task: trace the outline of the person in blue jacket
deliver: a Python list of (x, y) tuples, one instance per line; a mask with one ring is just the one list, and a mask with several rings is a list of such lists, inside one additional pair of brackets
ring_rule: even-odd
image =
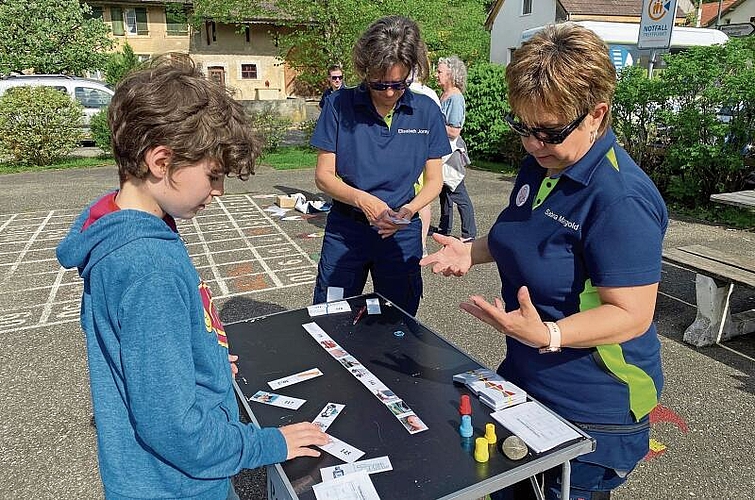
[(106, 499), (238, 499), (229, 478), (244, 468), (253, 468), (301, 456), (319, 456), (319, 452), (306, 446), (325, 444), (329, 438), (312, 423), (299, 423), (279, 428), (263, 428), (241, 423), (232, 384), (236, 356), (229, 356), (227, 340), (208, 286), (201, 280), (176, 229), (175, 218), (190, 219), (223, 193), (225, 175), (247, 178), (261, 149), (241, 105), (233, 100), (222, 87), (204, 78), (189, 59), (164, 57), (120, 82), (107, 112), (121, 189), (102, 196), (82, 212), (56, 252), (63, 267), (77, 267), (84, 282), (80, 321), (86, 337), (90, 382), (98, 440), (99, 469)]
[[(326, 100), (310, 143), (319, 150), (315, 175), (316, 186), (334, 200), (327, 220), (314, 293), (314, 303), (326, 302), (329, 288), (341, 289), (330, 296), (352, 296), (362, 293), (369, 272), (375, 290), (411, 315), (416, 314), (422, 292), (422, 282), (419, 263), (422, 253), (421, 222), (416, 213), (438, 196), (442, 185), (441, 158), (451, 152), (440, 108), (429, 97), (408, 91), (415, 68), (420, 79), (425, 79), (429, 73), (427, 51), (416, 22), (401, 16), (389, 16), (375, 21), (358, 40), (353, 50), (354, 69), (362, 81), (357, 87), (341, 89)], [(415, 194), (414, 184), (424, 171), (424, 186)]]
[[(549, 25), (516, 50), (506, 72), (511, 110), (507, 120), (529, 154), (522, 165), (507, 205), (486, 236), (466, 245), (454, 238), (433, 235), (445, 247), (421, 261), (439, 274), (463, 275), (474, 265), (495, 261), (502, 284), (502, 298), (490, 303), (481, 296), (473, 296), (460, 307), (506, 335), (506, 355), (497, 372), (596, 439), (596, 450), (571, 461), (571, 499), (607, 499), (649, 450), (649, 414), (657, 404), (663, 386), (660, 347), (653, 318), (661, 271), (662, 242), (668, 223), (667, 209), (656, 187), (618, 143), (610, 127), (610, 113), (617, 76), (605, 43), (593, 32), (576, 24)], [(548, 499), (560, 498), (561, 472), (558, 467), (545, 473), (545, 494)], [(511, 488), (495, 494), (493, 498), (530, 498)]]

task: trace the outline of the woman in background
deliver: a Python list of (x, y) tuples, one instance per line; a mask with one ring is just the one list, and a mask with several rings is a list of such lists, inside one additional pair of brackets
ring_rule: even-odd
[(463, 61), (455, 55), (447, 58), (440, 58), (436, 74), (439, 84), (443, 91), (440, 97), (440, 105), (446, 121), (446, 131), (452, 151), (450, 157), (445, 157), (443, 166), (444, 182), (440, 195), (441, 211), (438, 232), (444, 235), (450, 235), (453, 228), (453, 205), (457, 204), (461, 221), (461, 237), (463, 241), (475, 240), (477, 231), (473, 206), (464, 182), (465, 173), (469, 160), (461, 133), (465, 119), (465, 100), (463, 94), (466, 87), (467, 70)]

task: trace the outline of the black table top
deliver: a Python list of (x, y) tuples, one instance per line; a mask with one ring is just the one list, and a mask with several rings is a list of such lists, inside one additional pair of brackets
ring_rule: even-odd
[[(491, 410), (485, 406), (465, 387), (451, 382), (454, 374), (482, 367), (479, 363), (382, 298), (380, 315), (365, 315), (353, 326), (353, 320), (366, 299), (377, 295), (366, 295), (348, 299), (353, 312), (310, 317), (306, 309), (289, 311), (225, 326), (231, 353), (239, 355), (237, 385), (245, 399), (260, 390), (308, 400), (298, 411), (244, 401), (251, 418), (261, 426), (280, 426), (301, 421), (312, 421), (328, 402), (346, 404), (345, 409), (329, 428), (328, 433), (365, 452), (362, 460), (388, 455), (394, 470), (370, 476), (381, 498), (429, 499), (450, 496), (465, 492), (479, 497), (481, 489), (492, 491), (564, 462), (591, 449), (590, 439), (586, 437), (541, 454), (530, 453), (524, 459), (514, 462), (502, 455), (500, 444), (511, 433), (490, 417)], [(309, 335), (301, 325), (314, 321), (409, 406), (429, 428), (425, 431), (410, 435), (388, 408)], [(340, 460), (324, 452), (319, 458), (303, 457), (282, 464), (282, 470), (300, 499), (315, 499), (311, 486), (320, 483), (320, 468), (341, 464)], [(498, 442), (491, 450), (488, 463), (477, 463), (473, 458), (474, 438), (483, 436), (487, 422), (495, 422)], [(463, 440), (459, 433), (460, 417), (457, 411), (461, 394), (470, 394), (474, 436)], [(325, 375), (272, 391), (266, 382), (317, 367)], [(393, 335), (398, 330), (404, 331), (404, 336)]]

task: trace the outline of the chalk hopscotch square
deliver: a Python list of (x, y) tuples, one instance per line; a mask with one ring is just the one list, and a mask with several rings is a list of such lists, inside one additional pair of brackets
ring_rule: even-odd
[[(212, 287), (216, 300), (281, 288), (302, 286), (311, 287), (316, 277), (316, 264), (263, 209), (250, 195), (229, 195), (218, 200), (193, 220), (178, 222), (179, 231), (202, 278)], [(20, 331), (79, 320), (80, 300), (83, 284), (76, 271), (60, 268), (55, 256), (55, 249), (79, 213), (76, 209), (0, 214), (0, 281), (7, 292), (0, 297), (0, 334)], [(261, 200), (266, 207), (270, 200)]]

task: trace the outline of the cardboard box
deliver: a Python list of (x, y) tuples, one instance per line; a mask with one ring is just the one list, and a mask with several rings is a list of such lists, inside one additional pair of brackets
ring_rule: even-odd
[(287, 208), (287, 209), (295, 207), (295, 198), (291, 196), (285, 195), (278, 195), (275, 204), (281, 208)]

